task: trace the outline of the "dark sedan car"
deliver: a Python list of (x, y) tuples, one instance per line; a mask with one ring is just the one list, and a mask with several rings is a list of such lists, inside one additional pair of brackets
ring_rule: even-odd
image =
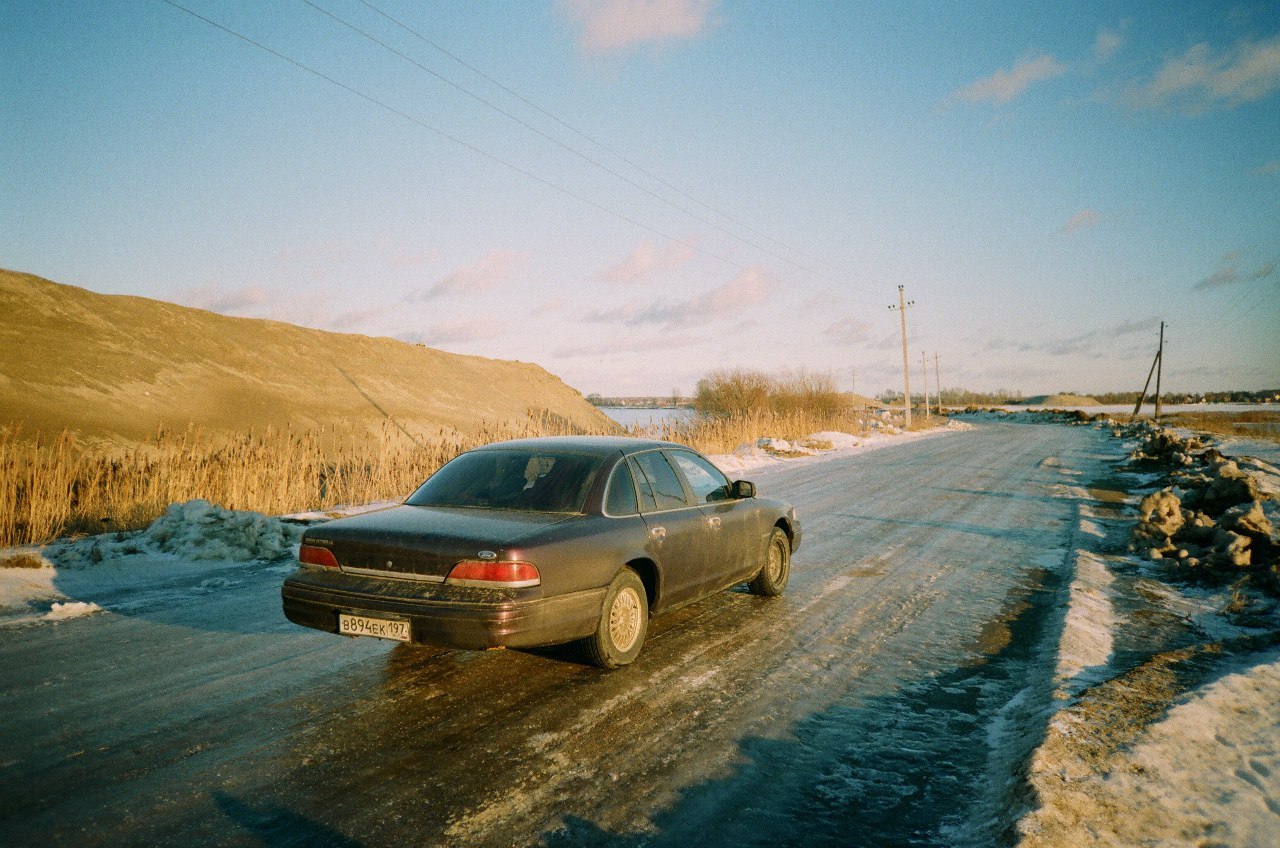
[(757, 495), (751, 482), (732, 481), (696, 451), (670, 442), (612, 437), (565, 437), (499, 442), (463, 453), (430, 477), (403, 505), (329, 522), (306, 530), (300, 548), (301, 567), (283, 583), (284, 612), (292, 622), (324, 631), (468, 649), (543, 646), (581, 640), (588, 657), (599, 666), (616, 667), (632, 662), (642, 647), (650, 618), (743, 582), (758, 595), (779, 595), (788, 581), (791, 555), (801, 542), (801, 528), (793, 506)]

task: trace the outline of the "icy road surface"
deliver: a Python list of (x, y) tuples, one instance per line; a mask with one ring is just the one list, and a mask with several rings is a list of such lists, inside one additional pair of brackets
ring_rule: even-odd
[(637, 663), (612, 674), (586, 666), (570, 651), (464, 653), (341, 638), (293, 627), (278, 610), (282, 564), (193, 565), (189, 578), (85, 598), (106, 610), (72, 620), (0, 631), (0, 841), (5, 845), (367, 845), (988, 845), (1006, 839), (1028, 800), (1021, 767), (1042, 736), (1060, 665), (1058, 653), (1089, 485), (1106, 473), (1120, 446), (1091, 428), (990, 423), (975, 430), (900, 444), (871, 453), (795, 464), (753, 474), (763, 492), (795, 501), (806, 527), (787, 593), (775, 600), (728, 592), (656, 621)]

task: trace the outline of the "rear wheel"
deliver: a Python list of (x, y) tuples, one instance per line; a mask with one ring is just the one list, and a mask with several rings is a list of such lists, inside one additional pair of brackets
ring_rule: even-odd
[(788, 582), (790, 569), (790, 542), (785, 532), (781, 528), (773, 527), (769, 538), (765, 563), (761, 571), (749, 584), (750, 591), (754, 594), (764, 596), (776, 596), (782, 594)]
[(614, 579), (606, 593), (600, 620), (595, 633), (583, 641), (584, 650), (591, 662), (604, 668), (616, 668), (630, 663), (639, 655), (647, 630), (648, 615), (647, 596), (644, 585), (637, 574), (629, 568), (624, 568)]

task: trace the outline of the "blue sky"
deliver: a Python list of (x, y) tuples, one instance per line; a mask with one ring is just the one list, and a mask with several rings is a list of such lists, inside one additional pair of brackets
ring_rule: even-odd
[(717, 368), (812, 369), (868, 394), (902, 386), (897, 285), (906, 287), (914, 387), (922, 353), (938, 354), (943, 385), (1042, 392), (1139, 389), (1164, 320), (1169, 323), (1164, 385), (1180, 391), (1280, 386), (1280, 6), (1272, 3), (810, 3), (643, 0), (433, 3), (386, 0), (174, 0), (208, 22), (161, 0), (4, 4), (1, 10), (0, 265), (101, 292), (140, 295), (224, 312), (414, 341), (456, 352), (537, 362), (586, 394), (669, 394)]

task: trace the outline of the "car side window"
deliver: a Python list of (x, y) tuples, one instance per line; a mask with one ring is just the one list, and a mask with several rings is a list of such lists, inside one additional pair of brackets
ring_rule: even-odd
[(622, 516), (635, 515), (638, 511), (638, 504), (632, 474), (627, 462), (620, 462), (615, 468), (611, 476), (606, 496), (605, 512), (611, 516)]
[(661, 452), (655, 450), (638, 454), (632, 458), (639, 473), (638, 479), (641, 496), (641, 511), (657, 511), (680, 508), (688, 505), (683, 487), (677, 475)]
[(726, 476), (707, 461), (698, 455), (685, 451), (671, 451), (669, 455), (684, 475), (699, 502), (723, 501), (729, 497), (730, 483)]

